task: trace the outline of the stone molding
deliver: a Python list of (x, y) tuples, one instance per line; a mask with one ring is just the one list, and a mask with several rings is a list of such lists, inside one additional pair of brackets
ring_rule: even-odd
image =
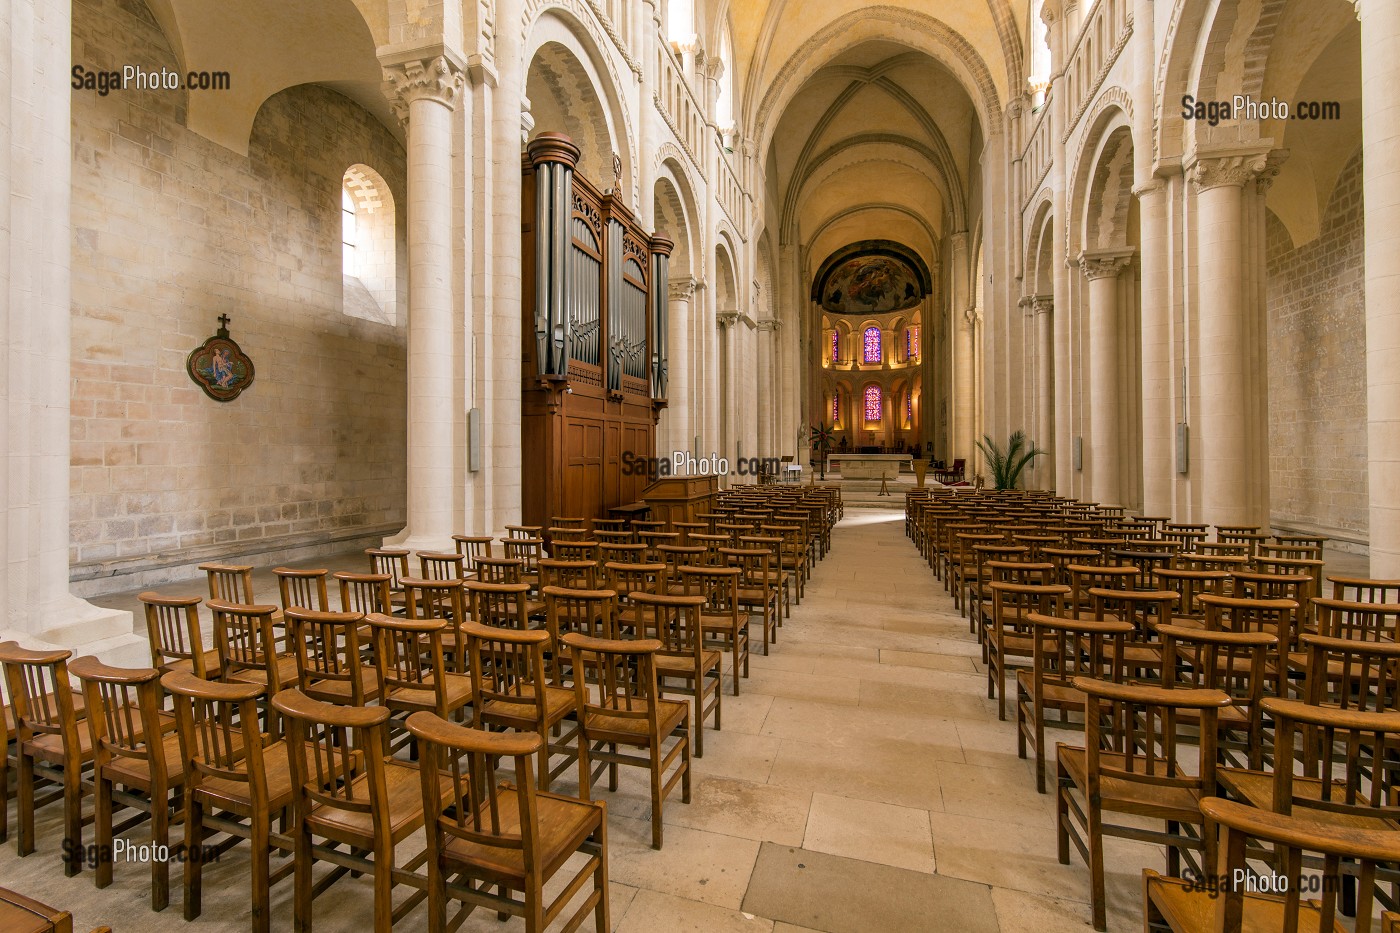
[(1032, 297), (1034, 312), (1037, 316), (1053, 312), (1054, 306), (1054, 302), (1053, 295), (1038, 295)]
[(699, 284), (696, 279), (690, 276), (685, 276), (672, 279), (668, 282), (668, 299), (688, 301), (692, 299)]
[(410, 105), (415, 101), (432, 100), (450, 109), (454, 109), (458, 93), (465, 84), (465, 74), (458, 65), (442, 55), (383, 65), (385, 90), (400, 121), (407, 125)]
[(1151, 180), (1139, 185), (1135, 185), (1132, 189), (1132, 194), (1140, 200), (1147, 196), (1161, 193), (1166, 190), (1166, 181), (1160, 178), (1152, 178)]
[(1286, 149), (1274, 149), (1267, 154), (1265, 167), (1260, 172), (1256, 180), (1256, 190), (1261, 194), (1266, 194), (1276, 178), (1290, 155), (1290, 151)]
[(1079, 256), (1079, 267), (1088, 280), (1115, 277), (1130, 264), (1135, 253), (1133, 248), (1128, 249), (1089, 251), (1082, 251)]
[(716, 313), (716, 318), (718, 325), (722, 328), (730, 328), (737, 324), (740, 318), (740, 313), (737, 309), (735, 310), (720, 311)]

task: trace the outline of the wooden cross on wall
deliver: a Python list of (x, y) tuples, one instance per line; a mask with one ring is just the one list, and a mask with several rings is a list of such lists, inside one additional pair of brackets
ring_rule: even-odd
[(224, 338), (228, 338), (229, 334), (227, 325), (231, 322), (231, 318), (225, 314), (221, 314), (218, 318), (220, 325), (218, 332), (218, 336)]

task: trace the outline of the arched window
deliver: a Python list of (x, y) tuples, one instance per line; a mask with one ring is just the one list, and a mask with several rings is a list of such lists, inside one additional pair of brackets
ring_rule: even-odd
[(367, 165), (355, 164), (343, 174), (341, 193), (343, 286), (343, 310), (346, 315), (392, 325), (396, 322), (399, 293), (394, 199), (384, 178)]
[(1032, 95), (1032, 107), (1037, 110), (1044, 104), (1046, 91), (1050, 82), (1051, 65), (1046, 26), (1041, 17), (1042, 0), (1032, 0), (1030, 12), (1030, 57), (1028, 82)]
[(920, 341), (920, 329), (918, 325), (914, 325), (906, 328), (906, 358), (911, 361), (915, 361), (919, 359)]
[(718, 83), (718, 98), (715, 114), (715, 125), (726, 139), (726, 149), (732, 146), (732, 134), (734, 103), (734, 92), (733, 77), (734, 65), (729, 27), (726, 22), (721, 31), (718, 54), (719, 61), (721, 66)]
[(868, 364), (877, 364), (882, 362), (882, 339), (880, 327), (871, 326), (865, 329), (863, 337), (863, 361)]
[(831, 360), (833, 364), (839, 363), (840, 359), (840, 335), (839, 330), (832, 330), (831, 355)]
[(833, 391), (832, 400), (832, 420), (833, 426), (839, 424), (840, 420), (840, 394), (839, 389)]
[(880, 387), (874, 383), (865, 387), (864, 394), (865, 422), (881, 422), (882, 410), (882, 395)]
[(912, 423), (912, 391), (906, 393), (906, 423)]
[(668, 12), (667, 31), (667, 38), (674, 43), (688, 43), (693, 39), (695, 34), (693, 5), (692, 0), (670, 0)]

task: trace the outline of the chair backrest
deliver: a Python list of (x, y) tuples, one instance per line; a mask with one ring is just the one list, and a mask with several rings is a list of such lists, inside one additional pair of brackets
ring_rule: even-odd
[(21, 743), (30, 741), (35, 735), (60, 735), (66, 757), (75, 762), (78, 751), (77, 721), (67, 666), (73, 652), (65, 650), (36, 651), (23, 648), (13, 641), (0, 643), (0, 664), (3, 668), (16, 728), (16, 740)]
[(477, 579), (482, 582), (495, 583), (506, 583), (517, 584), (523, 582), (524, 562), (514, 557), (483, 557), (476, 559)]
[(1368, 603), (1339, 600), (1321, 597), (1312, 599), (1313, 623), (1317, 633), (1332, 637), (1371, 641), (1400, 641), (1400, 604), (1390, 603)]
[(82, 682), (86, 709), (86, 722), (91, 740), (96, 768), (104, 768), (114, 757), (146, 762), (153, 785), (164, 786), (168, 780), (159, 714), (162, 704), (160, 673), (156, 668), (130, 669), (107, 666), (91, 655), (74, 659), (68, 670)]
[(530, 588), (527, 583), (484, 583), (477, 581), (466, 581), (466, 588), (470, 619), (481, 624), (501, 628), (523, 630), (529, 627), (527, 599)]
[[(1085, 742), (1088, 785), (1084, 790), (1089, 799), (1098, 799), (1102, 792), (1102, 780), (1106, 777), (1134, 783), (1198, 791), (1203, 796), (1212, 796), (1216, 790), (1217, 728), (1219, 710), (1231, 704), (1231, 698), (1222, 691), (1209, 689), (1175, 689), (1127, 683), (1115, 683), (1077, 676), (1071, 684), (1086, 695), (1085, 722)], [(1199, 742), (1199, 771), (1193, 774), (1183, 767), (1178, 755), (1178, 746)]]
[(1341, 638), (1304, 632), (1299, 638), (1306, 660), (1302, 695), (1311, 705), (1384, 712), (1400, 712), (1400, 642)]
[(407, 577), (402, 580), (404, 590), (406, 617), (412, 619), (441, 619), (459, 625), (464, 616), (463, 601), (463, 582), (459, 579), (447, 579), (433, 580)]
[(312, 699), (294, 687), (275, 694), (271, 702), (286, 720), (295, 809), (303, 820), (316, 807), (367, 818), (373, 828), (369, 838), (391, 839), (391, 816), (381, 750), (388, 747), (387, 734), (390, 711), (387, 707), (342, 706)]
[(646, 545), (627, 542), (614, 542), (605, 541), (599, 545), (599, 559), (601, 563), (614, 563), (643, 562), (646, 558)]
[(741, 612), (738, 595), (741, 572), (737, 567), (704, 566), (700, 567), (683, 567), (679, 568), (685, 596), (702, 596), (706, 600), (701, 615), (713, 619), (728, 618), (734, 627), (738, 627)]
[(210, 598), (227, 602), (249, 604), (255, 603), (252, 580), (252, 566), (217, 563), (205, 563), (197, 566), (207, 574)]
[(581, 561), (590, 562), (596, 565), (600, 558), (600, 543), (593, 540), (576, 540), (572, 541), (556, 540), (553, 546), (553, 555), (556, 559), (566, 561)]
[(1326, 578), (1332, 585), (1330, 597), (1337, 600), (1360, 602), (1400, 603), (1400, 579), (1379, 579), (1333, 575)]
[(442, 636), (448, 624), (440, 619), (419, 620), (399, 619), (387, 615), (373, 614), (365, 618), (370, 623), (375, 643), (374, 656), (381, 697), (387, 697), (392, 690), (432, 690), (437, 698), (439, 713), (446, 716), (445, 696), (446, 674)]
[(539, 563), (541, 585), (577, 589), (597, 589), (599, 581), (599, 565), (595, 559), (561, 559), (542, 558)]
[(1156, 631), (1163, 643), (1162, 683), (1164, 687), (1209, 688), (1223, 691), (1249, 711), (1252, 719), (1257, 719), (1260, 703), (1267, 690), (1275, 689), (1267, 665), (1278, 644), (1277, 636), (1263, 631), (1216, 631), (1172, 625), (1160, 625)]
[(1078, 564), (1068, 564), (1065, 569), (1069, 576), (1069, 585), (1071, 589), (1070, 599), (1073, 605), (1082, 609), (1092, 608), (1095, 599), (1090, 593), (1090, 589), (1129, 590), (1140, 576), (1140, 570), (1135, 566), (1094, 566)]
[(1204, 619), (1205, 607), (1198, 603), (1198, 597), (1205, 594), (1221, 595), (1230, 581), (1230, 574), (1225, 571), (1177, 569), (1159, 569), (1156, 574), (1158, 587), (1176, 592), (1179, 598), (1176, 604), (1175, 615), (1181, 618)]
[(658, 694), (653, 655), (662, 648), (656, 639), (618, 640), (593, 638), (575, 632), (563, 635), (561, 643), (570, 652), (579, 718), (600, 716), (646, 722), (651, 734), (658, 735)]
[(264, 739), (258, 724), (257, 700), (266, 693), (263, 685), (247, 683), (225, 683), (205, 681), (186, 671), (172, 671), (161, 676), (160, 684), (172, 698), (188, 793), (206, 777), (247, 785), (250, 799), (261, 800), (265, 809), (268, 795), (263, 759)]
[(285, 616), (296, 658), (301, 688), (306, 691), (313, 683), (328, 681), (347, 685), (349, 702), (353, 705), (365, 705), (364, 685), (361, 676), (361, 644), (360, 629), (366, 620), (364, 614), (353, 612), (325, 612), (292, 608), (287, 610)]
[(543, 553), (543, 540), (535, 537), (527, 538), (517, 538), (513, 537), (502, 540), (505, 557), (518, 559), (523, 562), (522, 572), (526, 574), (536, 573), (538, 569), (538, 562)]
[(1063, 615), (1062, 606), (1071, 589), (1063, 585), (1026, 584), (998, 582), (988, 584), (992, 594), (992, 607), (989, 619), (995, 633), (1028, 633), (1032, 630), (1029, 615), (1056, 616)]
[[(520, 857), (527, 878), (543, 878), (534, 760), (544, 740), (534, 732), (509, 733), (491, 732), (461, 726), (429, 713), (417, 712), (408, 717), (407, 728), (418, 741), (428, 864), (449, 871), (443, 855), (451, 841), (460, 840), (476, 851), (485, 850), (481, 860), (511, 862)], [(451, 792), (444, 801), (441, 778), (450, 777)], [(509, 782), (498, 776), (498, 770), (507, 768), (514, 772)]]
[(527, 525), (505, 525), (504, 527), (507, 533), (507, 538), (502, 540), (538, 539), (543, 530), (543, 526)]
[(630, 545), (636, 543), (636, 533), (629, 529), (608, 529), (599, 527), (594, 530), (594, 539), (598, 541), (603, 545), (616, 544), (625, 544)]
[(1098, 619), (1119, 618), (1132, 623), (1134, 627), (1133, 641), (1143, 642), (1156, 640), (1151, 628), (1156, 624), (1168, 620), (1179, 597), (1174, 590), (1138, 590), (1108, 589), (1093, 587), (1088, 590), (1094, 617)]
[(705, 604), (704, 596), (696, 596), (637, 593), (633, 597), (638, 610), (637, 632), (640, 639), (655, 639), (660, 643), (659, 654), (677, 657), (690, 657), (698, 663), (703, 651), (703, 637), (701, 614)]
[(464, 557), (464, 571), (470, 575), (476, 571), (476, 560), (481, 557), (491, 557), (493, 540), (490, 536), (453, 535), (456, 551)]
[(172, 597), (149, 591), (137, 595), (143, 607), (153, 667), (163, 668), (175, 661), (188, 661), (197, 677), (207, 678), (209, 673), (206, 669), (198, 612), (198, 607), (204, 601), (199, 597)]
[(1121, 683), (1127, 677), (1124, 655), (1125, 641), (1132, 631), (1132, 624), (1119, 620), (1097, 620), (1049, 615), (1032, 612), (1025, 617), (1035, 635), (1032, 652), (1032, 695), (1038, 706), (1043, 700), (1044, 686), (1048, 683), (1068, 686), (1077, 675)]
[(1209, 630), (1237, 632), (1265, 632), (1275, 635), (1284, 650), (1289, 650), (1296, 643), (1298, 603), (1290, 599), (1255, 599), (1219, 596), (1206, 594), (1199, 597), (1199, 603), (1205, 607), (1204, 625)]
[(739, 547), (741, 548), (721, 548), (719, 552), (726, 565), (738, 568), (740, 572), (739, 583), (740, 587), (762, 587), (766, 589), (776, 586), (773, 558), (769, 551), (763, 548)]
[(608, 562), (604, 567), (607, 587), (617, 592), (620, 602), (630, 603), (634, 594), (659, 592), (667, 583), (667, 565), (661, 562), (633, 563)]
[[(1400, 835), (1392, 831), (1329, 826), (1301, 818), (1273, 813), (1223, 798), (1201, 799), (1206, 833), (1218, 833), (1219, 870), (1211, 882), (1219, 886), (1208, 893), (1216, 899), (1213, 930), (1233, 933), (1243, 928), (1247, 899), (1264, 896), (1248, 893), (1248, 885), (1233, 882), (1251, 874), (1250, 861), (1262, 841), (1276, 858), (1272, 888), (1284, 893), (1269, 898), (1281, 900), (1279, 933), (1297, 933), (1301, 930), (1338, 930), (1342, 905), (1338, 898), (1344, 866), (1360, 875), (1354, 914), (1356, 933), (1369, 933), (1373, 926), (1374, 881), (1378, 864), (1392, 864), (1400, 858)], [(1306, 853), (1321, 854), (1321, 900), (1302, 901), (1309, 879), (1303, 875)]]
[(332, 575), (338, 582), (342, 610), (364, 614), (375, 613), (389, 614), (392, 610), (391, 601), (391, 578), (390, 574), (376, 573), (370, 574), (341, 571)]
[(465, 556), (459, 553), (429, 552), (419, 552), (420, 577), (429, 580), (460, 580), (464, 578)]
[(244, 605), (209, 599), (206, 604), (213, 614), (215, 642), (225, 679), (242, 672), (261, 671), (266, 675), (269, 692), (281, 689), (272, 619), (278, 608), (272, 605)]
[(329, 610), (327, 587), (328, 569), (310, 569), (304, 570), (280, 567), (274, 569), (273, 573), (277, 577), (281, 606), (284, 611), (294, 607), (322, 611)]
[(389, 574), (391, 590), (396, 591), (401, 590), (400, 579), (409, 576), (408, 560), (411, 552), (407, 549), (395, 548), (371, 548), (364, 551), (370, 559), (369, 572)]
[(560, 637), (567, 632), (581, 632), (592, 637), (603, 638), (612, 638), (616, 636), (617, 592), (610, 589), (586, 590), (547, 586), (541, 590), (546, 605), (546, 624), (549, 632), (557, 644)]

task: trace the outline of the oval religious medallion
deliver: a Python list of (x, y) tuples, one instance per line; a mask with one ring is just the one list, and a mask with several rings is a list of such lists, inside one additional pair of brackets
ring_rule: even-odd
[(253, 362), (230, 336), (227, 326), (231, 319), (226, 314), (218, 318), (221, 325), (217, 332), (187, 356), (187, 370), (191, 378), (212, 399), (222, 402), (232, 401), (253, 382), (255, 373)]

